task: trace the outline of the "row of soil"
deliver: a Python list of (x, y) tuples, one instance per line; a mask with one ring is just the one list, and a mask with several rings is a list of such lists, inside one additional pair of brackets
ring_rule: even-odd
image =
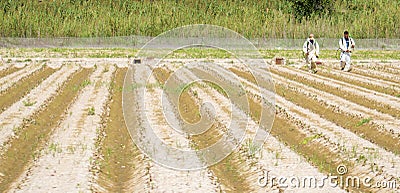
[(26, 77), (16, 83), (15, 85), (4, 92), (0, 93), (0, 98), (2, 99), (0, 102), (0, 113), (4, 111), (6, 108), (10, 106), (21, 98), (47, 78), (57, 70), (47, 67), (42, 67), (41, 69)]
[(8, 147), (8, 142), (15, 134), (19, 129), (24, 122), (29, 122), (32, 115), (40, 109), (44, 107), (44, 105), (52, 96), (56, 95), (58, 91), (62, 85), (79, 67), (65, 66), (55, 72), (26, 95), (18, 101), (10, 106), (5, 111), (0, 114), (0, 117), (3, 121), (0, 122), (0, 154), (5, 151)]
[(400, 87), (398, 84), (385, 81), (381, 81), (380, 79), (365, 77), (366, 76), (361, 77), (357, 75), (339, 74), (340, 72), (339, 71), (331, 70), (324, 68), (323, 68), (319, 70), (318, 75), (321, 75), (325, 77), (337, 80), (362, 87), (366, 88), (367, 89), (375, 91), (389, 95), (396, 96), (400, 95)]
[(122, 104), (122, 95), (123, 83), (127, 70), (126, 68), (119, 68), (116, 72), (115, 76), (111, 85), (111, 93), (109, 102), (107, 106), (108, 111), (103, 116), (103, 125), (98, 134), (99, 135), (97, 142), (98, 151), (94, 157), (99, 163), (97, 169), (98, 174), (97, 184), (101, 187), (95, 188), (95, 191), (120, 192), (131, 192), (144, 189), (139, 187), (144, 185), (145, 167), (143, 156), (138, 148), (134, 144), (128, 132), (123, 115)]
[(0, 78), (2, 78), (19, 70), (21, 69), (16, 67), (12, 66), (14, 67), (10, 67), (0, 70)]
[[(270, 132), (272, 136), (280, 140), (284, 144), (289, 147), (298, 154), (303, 157), (312, 165), (318, 168), (322, 172), (328, 175), (338, 175), (336, 168), (340, 165), (345, 164), (351, 171), (353, 164), (344, 159), (339, 155), (328, 147), (325, 144), (318, 140), (318, 137), (310, 136), (305, 125), (302, 122), (295, 119), (287, 114), (285, 109), (278, 106), (273, 126)], [(251, 117), (255, 120), (259, 120), (262, 112), (262, 107), (259, 100), (259, 96), (254, 95), (254, 93), (247, 92), (251, 113)], [(254, 76), (250, 74), (234, 68), (229, 69), (240, 77), (245, 78), (251, 82), (255, 82)], [(365, 189), (365, 187), (360, 187), (360, 190)], [(346, 177), (347, 175), (342, 176)]]
[[(100, 126), (101, 116), (109, 95), (108, 89), (106, 84), (102, 84), (103, 81), (108, 83), (112, 79), (115, 68), (111, 66), (104, 71), (106, 64), (94, 67), (94, 72), (86, 79), (85, 84), (79, 86), (83, 88), (65, 113), (62, 122), (53, 129), (48, 140), (45, 145), (41, 148), (37, 157), (22, 176), (16, 183), (16, 192), (37, 191), (49, 192), (52, 191), (64, 191), (69, 192), (78, 191), (88, 191), (91, 184), (92, 175), (89, 170), (92, 159), (94, 147), (94, 139), (96, 136), (96, 129)], [(51, 186), (41, 183), (46, 180)]]
[[(228, 192), (247, 192), (254, 190), (252, 186), (253, 184), (248, 180), (252, 174), (251, 173), (246, 165), (245, 157), (238, 151), (234, 151), (224, 159), (216, 164), (208, 167), (217, 178), (222, 187), (223, 191)], [(197, 123), (200, 119), (199, 106), (197, 103), (195, 98), (191, 96), (189, 88), (183, 92), (182, 92), (179, 98), (179, 112), (184, 120), (190, 123)], [(216, 122), (205, 132), (199, 135), (195, 135), (190, 138), (192, 144), (195, 149), (201, 149), (210, 145), (219, 140), (223, 135), (222, 131), (227, 130), (220, 122)], [(170, 76), (171, 72), (164, 68), (159, 67), (154, 69), (153, 72), (157, 80), (163, 85)]]
[[(303, 144), (301, 140), (308, 139), (303, 133), (299, 132), (293, 135), (298, 136), (302, 139), (297, 140), (289, 139), (287, 141), (293, 144), (291, 145), (284, 143), (290, 147), (302, 148), (306, 148), (305, 153), (316, 153), (311, 157), (316, 163), (317, 165), (329, 170), (330, 171), (325, 173), (334, 173), (337, 165), (342, 162), (336, 162), (340, 158), (337, 156), (330, 156), (331, 159), (327, 158), (324, 160), (329, 160), (329, 163), (335, 163), (334, 167), (330, 167), (325, 163), (319, 160), (321, 159), (315, 156), (319, 155), (317, 150), (309, 151), (311, 150), (307, 148), (313, 148), (318, 147), (321, 153), (320, 156), (324, 157), (328, 151), (321, 146), (314, 146), (314, 144)], [(278, 117), (275, 121), (273, 128), (273, 133), (277, 131), (283, 131), (287, 130), (292, 131), (296, 128), (298, 128), (298, 126), (291, 123), (290, 121), (280, 117)], [(260, 119), (257, 116), (261, 115), (261, 107), (259, 103), (254, 101), (252, 98), (249, 98), (251, 113), (253, 115), (254, 121), (258, 121)], [(218, 136), (218, 130), (223, 130), (223, 128), (219, 128), (215, 132), (212, 127), (208, 132), (212, 133), (211, 137), (207, 138), (207, 140), (211, 140), (215, 141), (215, 136)], [(215, 86), (209, 86), (208, 89), (216, 89), (215, 92), (221, 92), (221, 89), (215, 88)], [(218, 98), (223, 97), (221, 98), (227, 97), (226, 93), (222, 92)], [(274, 152), (278, 155), (283, 153), (283, 155), (287, 155), (286, 153), (280, 152)], [(198, 90), (195, 95), (200, 95)], [(223, 86), (223, 88), (228, 88), (228, 86)], [(217, 102), (217, 104), (222, 104), (221, 102)], [(210, 75), (212, 76), (219, 77), (216, 75)], [(230, 82), (228, 80), (223, 82)], [(219, 69), (218, 72), (222, 72)], [(199, 75), (199, 72), (195, 73)], [(284, 128), (286, 127), (292, 127), (290, 128)], [(275, 134), (274, 137), (278, 137)], [(277, 173), (281, 176), (282, 174)], [(249, 185), (253, 188), (254, 186)], [(286, 135), (282, 137), (287, 137)], [(331, 155), (336, 155), (332, 153)], [(199, 108), (194, 108), (197, 109)]]
[(271, 72), (293, 81), (295, 81), (309, 86), (322, 91), (333, 94), (337, 96), (345, 99), (352, 102), (366, 107), (372, 109), (376, 110), (383, 113), (388, 114), (394, 117), (400, 117), (400, 110), (388, 104), (383, 104), (379, 101), (373, 99), (372, 96), (365, 95), (361, 97), (360, 93), (351, 92), (340, 88), (343, 88), (338, 86), (333, 86), (329, 83), (321, 81), (316, 81), (312, 79), (314, 77), (306, 77), (306, 75), (298, 74), (294, 72), (290, 74), (284, 72), (277, 68), (270, 68)]
[(82, 88), (78, 87), (87, 79), (88, 75), (92, 73), (92, 69), (83, 69), (73, 75), (67, 82), (65, 82), (57, 95), (48, 100), (47, 106), (38, 112), (30, 118), (31, 121), (25, 123), (16, 135), (19, 136), (10, 141), (10, 146), (0, 159), (0, 164), (1, 166), (0, 171), (3, 175), (0, 190), (2, 192), (8, 190), (13, 182), (25, 171), (27, 166), (34, 160), (37, 158), (38, 150), (43, 147), (43, 146), (49, 138), (51, 132), (61, 121), (65, 112), (77, 96)]
[(300, 92), (296, 91), (296, 87), (288, 87), (278, 83), (276, 86), (276, 93), (281, 96), (297, 105), (310, 110), (315, 113), (320, 115), (321, 117), (349, 130), (363, 138), (364, 138), (396, 154), (400, 154), (400, 142), (399, 138), (395, 138), (392, 134), (386, 131), (379, 130), (378, 126), (370, 123), (358, 124), (362, 118), (357, 116), (353, 116), (337, 110), (337, 108), (328, 106), (324, 103), (317, 100), (313, 97), (308, 96)]

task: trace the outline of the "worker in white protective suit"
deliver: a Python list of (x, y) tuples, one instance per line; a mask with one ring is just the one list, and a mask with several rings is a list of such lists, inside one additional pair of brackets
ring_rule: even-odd
[(316, 67), (316, 63), (317, 59), (319, 56), (319, 46), (317, 42), (314, 38), (314, 34), (310, 34), (308, 39), (305, 42), (303, 46), (303, 52), (305, 56), (305, 59), (311, 73), (315, 73), (317, 72)]
[(348, 72), (351, 71), (352, 67), (351, 66), (351, 54), (355, 46), (355, 44), (354, 40), (350, 37), (349, 36), (349, 32), (345, 30), (343, 38), (342, 37), (339, 41), (339, 48), (341, 52), (340, 58), (340, 62), (341, 70), (344, 71)]

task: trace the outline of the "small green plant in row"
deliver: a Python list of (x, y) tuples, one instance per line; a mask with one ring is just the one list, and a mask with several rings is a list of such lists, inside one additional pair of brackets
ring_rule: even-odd
[(308, 144), (310, 142), (315, 139), (321, 138), (323, 135), (321, 134), (315, 134), (315, 135), (308, 137), (304, 138), (301, 143), (304, 145)]
[(94, 107), (90, 107), (88, 110), (88, 115), (93, 116), (91, 115), (95, 115), (95, 108)]
[(93, 83), (89, 80), (85, 79), (83, 82), (78, 85), (74, 85), (73, 88), (74, 91), (84, 88), (89, 85)]
[(373, 119), (370, 118), (363, 118), (363, 119), (359, 121), (356, 125), (358, 127), (362, 126), (368, 123)]
[(36, 104), (36, 101), (32, 101), (29, 99), (23, 101), (24, 106), (29, 107), (30, 106), (34, 106), (32, 105)]

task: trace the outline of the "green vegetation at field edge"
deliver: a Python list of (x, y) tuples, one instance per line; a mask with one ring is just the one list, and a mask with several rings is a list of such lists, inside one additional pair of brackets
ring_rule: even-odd
[[(137, 49), (114, 48), (110, 49), (95, 49), (73, 48), (22, 48), (18, 49), (10, 48), (4, 49), (0, 49), (0, 55), (4, 58), (79, 58), (134, 58), (137, 52)], [(211, 59), (230, 58), (234, 58), (232, 53), (221, 50), (205, 48), (189, 48), (175, 51), (167, 57), (169, 58), (207, 58)], [(372, 59), (385, 61), (386, 60), (400, 60), (400, 50), (358, 50), (353, 53), (352, 58), (354, 60), (367, 60)], [(303, 55), (301, 50), (259, 50), (261, 55), (265, 59), (271, 59), (277, 57), (283, 57), (287, 59), (303, 59)], [(338, 59), (340, 53), (335, 50), (320, 50), (320, 60), (328, 59)]]
[[(295, 6), (299, 1), (288, 0), (252, 1), (218, 1), (214, 0), (196, 1), (192, 0), (170, 1), (156, 1), (146, 0), (142, 1), (110, 0), (60, 0), (54, 1), (2, 0), (0, 4), (0, 37), (103, 37), (136, 35), (149, 36), (154, 36), (171, 29), (181, 26), (193, 24), (210, 24), (222, 26), (234, 30), (248, 38), (304, 38), (311, 32), (318, 33), (318, 37), (338, 37), (346, 28), (357, 38), (400, 38), (400, 29), (397, 25), (400, 21), (400, 1), (374, 0), (336, 0), (329, 5), (327, 10), (317, 11), (319, 14), (300, 14), (308, 16), (299, 18), (298, 11)], [(314, 1), (312, 10), (322, 8)]]

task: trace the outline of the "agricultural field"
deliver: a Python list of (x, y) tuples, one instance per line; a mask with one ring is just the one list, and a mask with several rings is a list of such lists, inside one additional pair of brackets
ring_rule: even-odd
[[(285, 65), (276, 65), (272, 59), (274, 52), (264, 52), (266, 64), (251, 73), (238, 61), (217, 53), (188, 58), (186, 54), (178, 53), (154, 66), (145, 63), (137, 64), (133, 62), (134, 51), (124, 50), (53, 50), (49, 49), (31, 50), (10, 49), (1, 51), (0, 77), (0, 192), (347, 192), (400, 192), (400, 60), (381, 58), (374, 60), (353, 60), (353, 71), (346, 73), (340, 71), (337, 60), (329, 59), (318, 65), (318, 74), (312, 74), (300, 65), (304, 62), (293, 58)], [(199, 150), (207, 147), (226, 136), (232, 119), (245, 121), (243, 142), (226, 157), (218, 162), (201, 169), (191, 171), (171, 169), (155, 162), (132, 141), (132, 130), (146, 128), (149, 123), (154, 133), (166, 144), (177, 148)], [(261, 115), (263, 93), (272, 92), (267, 88), (258, 86), (255, 77), (265, 77), (267, 73), (272, 77), (275, 97), (275, 116), (266, 142), (261, 148), (252, 143)], [(370, 185), (361, 183), (359, 187), (340, 184), (336, 186), (316, 186), (310, 182), (302, 187), (287, 186), (271, 178), (280, 176), (304, 178), (312, 176), (319, 180), (332, 176), (339, 176), (338, 180), (356, 176), (363, 179), (370, 178)], [(203, 116), (215, 116), (214, 121), (206, 131), (195, 135), (185, 135), (173, 129), (171, 124), (198, 123)], [(225, 83), (219, 86), (202, 80), (185, 86), (178, 95), (179, 103), (174, 103), (172, 99), (175, 95), (163, 95), (168, 81), (183, 82), (195, 79), (200, 75)], [(242, 104), (231, 102), (228, 88), (235, 88), (234, 80), (238, 80), (243, 87), (249, 110), (241, 109)], [(143, 101), (131, 105), (135, 127), (128, 129), (124, 118), (123, 96), (128, 91), (136, 101)], [(212, 62), (217, 65), (213, 68), (186, 65), (193, 62)], [(123, 84), (127, 80), (131, 80), (134, 85)], [(138, 84), (146, 79), (148, 84)], [(267, 177), (269, 184), (263, 184)], [(204, 103), (212, 104), (203, 108)], [(203, 162), (200, 157), (195, 162)]]

